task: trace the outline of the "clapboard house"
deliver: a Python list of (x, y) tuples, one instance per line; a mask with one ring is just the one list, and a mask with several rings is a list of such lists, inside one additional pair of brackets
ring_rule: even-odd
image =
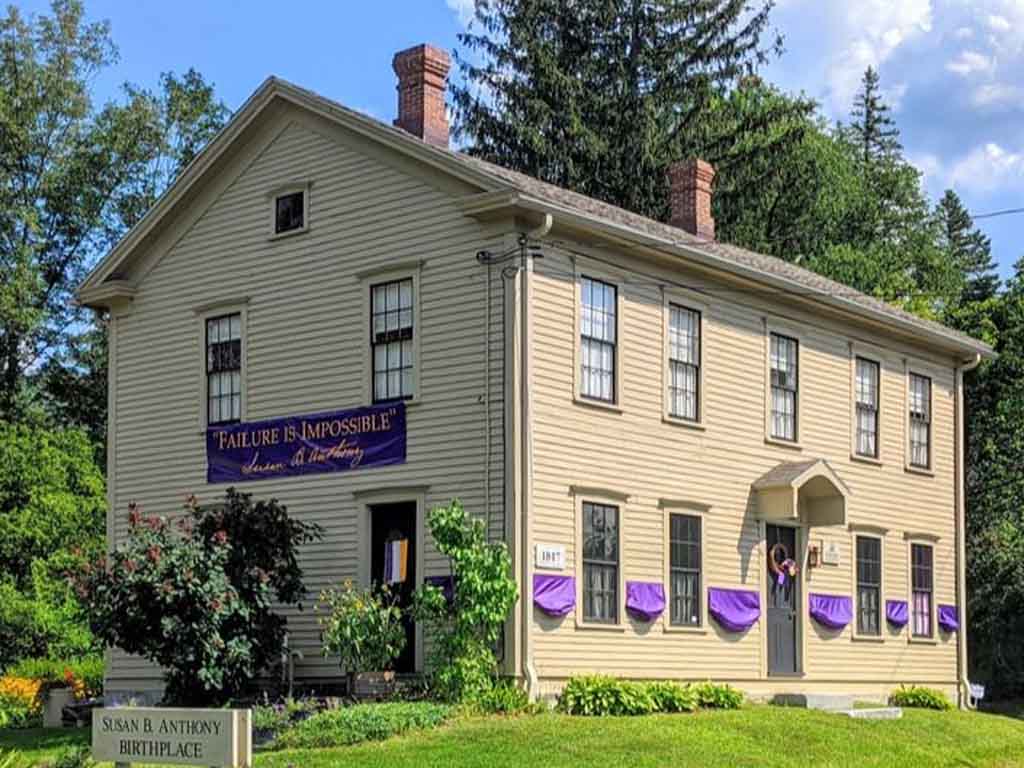
[[(505, 635), (503, 665), (536, 695), (552, 694), (572, 675), (599, 672), (632, 678), (712, 679), (731, 682), (758, 697), (785, 691), (883, 697), (898, 683), (922, 683), (965, 696), (963, 378), (991, 349), (973, 339), (868, 297), (786, 262), (716, 241), (711, 206), (714, 169), (700, 161), (681, 162), (670, 170), (672, 220), (656, 222), (451, 150), (444, 102), (448, 54), (424, 45), (395, 55), (399, 118), (390, 126), (275, 77), (265, 81), (137, 226), (94, 269), (78, 292), (82, 303), (110, 312), (109, 536), (112, 547), (123, 538), (132, 500), (150, 513), (175, 514), (188, 494), (212, 501), (231, 485), (284, 502), (293, 514), (324, 526), (326, 538), (303, 553), (311, 592), (349, 578), (415, 585), (446, 573), (424, 527), (425, 511), (456, 496), (510, 546), (522, 597)], [(319, 653), (317, 626), (308, 612), (290, 616), (291, 644), (304, 653), (296, 674), (310, 683), (337, 678), (337, 667)], [(106, 680), (111, 691), (158, 692), (159, 670), (114, 651)], [(399, 671), (414, 673), (425, 667), (423, 633), (418, 627)]]

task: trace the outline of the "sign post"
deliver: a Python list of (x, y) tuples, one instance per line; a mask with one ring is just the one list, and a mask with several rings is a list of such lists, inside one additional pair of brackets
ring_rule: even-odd
[(204, 766), (208, 768), (252, 768), (252, 741), (251, 710), (153, 708), (127, 707), (95, 710), (93, 714), (92, 737), (92, 752), (94, 760), (114, 762), (115, 768), (130, 768), (132, 763)]

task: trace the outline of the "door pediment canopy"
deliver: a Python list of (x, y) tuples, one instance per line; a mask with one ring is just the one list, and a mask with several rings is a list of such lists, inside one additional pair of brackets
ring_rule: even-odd
[(811, 526), (846, 525), (846, 504), (850, 490), (832, 467), (823, 459), (813, 459), (807, 461), (781, 463), (751, 484), (756, 497), (757, 517), (762, 520), (799, 522)]

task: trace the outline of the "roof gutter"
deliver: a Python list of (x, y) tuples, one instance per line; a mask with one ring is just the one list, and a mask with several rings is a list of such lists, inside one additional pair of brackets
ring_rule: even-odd
[(970, 344), (949, 335), (891, 317), (883, 317), (843, 296), (835, 296), (795, 282), (787, 278), (735, 262), (693, 246), (678, 243), (595, 217), (587, 216), (548, 201), (516, 192), (509, 194), (489, 194), (489, 200), (473, 200), (478, 196), (473, 196), (463, 204), (470, 215), (494, 210), (499, 207), (516, 207), (529, 211), (554, 214), (560, 222), (599, 232), (622, 242), (638, 244), (669, 252), (718, 271), (725, 272), (785, 291), (799, 293), (844, 312), (876, 323), (892, 327), (958, 355), (967, 354), (990, 358), (995, 357), (994, 351), (983, 343)]
[(957, 686), (960, 709), (972, 708), (970, 689), (967, 647), (966, 547), (966, 509), (964, 464), (966, 459), (964, 416), (964, 374), (976, 369), (983, 358), (977, 352), (974, 357), (958, 366), (955, 373), (955, 459), (956, 463), (954, 485), (955, 511), (956, 602), (960, 616), (960, 627), (957, 633)]

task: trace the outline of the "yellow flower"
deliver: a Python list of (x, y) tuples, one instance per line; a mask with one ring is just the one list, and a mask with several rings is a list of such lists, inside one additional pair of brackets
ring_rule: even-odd
[(5, 676), (0, 678), (0, 699), (5, 699), (16, 703), (28, 709), (31, 714), (40, 714), (42, 707), (42, 699), (41, 694), (42, 682), (31, 678)]

